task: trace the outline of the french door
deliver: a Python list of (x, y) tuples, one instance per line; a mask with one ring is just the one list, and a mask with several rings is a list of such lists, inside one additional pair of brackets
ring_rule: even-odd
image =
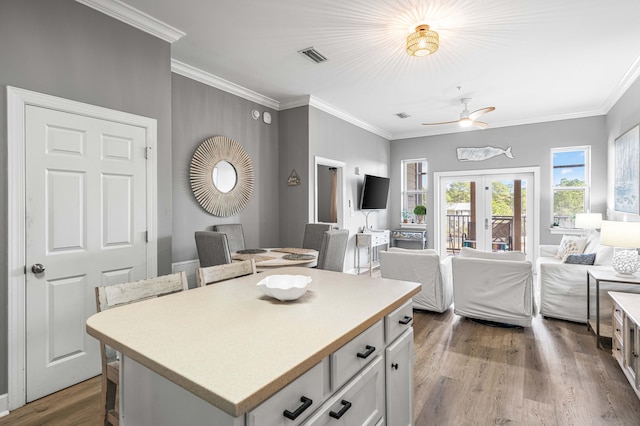
[(462, 247), (469, 247), (487, 251), (519, 251), (525, 253), (528, 260), (532, 260), (537, 246), (535, 235), (538, 202), (535, 182), (537, 177), (533, 170), (525, 169), (478, 171), (472, 174), (450, 173), (440, 173), (435, 175), (438, 188), (436, 192), (436, 204), (439, 214), (435, 221), (436, 245), (442, 256), (458, 254)]

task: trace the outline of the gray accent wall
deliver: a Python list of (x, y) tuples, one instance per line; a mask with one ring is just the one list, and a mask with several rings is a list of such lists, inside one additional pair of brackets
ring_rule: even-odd
[[(426, 158), (428, 163), (427, 212), (434, 212), (433, 173), (438, 172), (478, 170), (539, 166), (540, 170), (540, 244), (554, 244), (559, 242), (561, 236), (551, 234), (548, 230), (551, 224), (551, 165), (550, 148), (591, 145), (592, 166), (591, 211), (604, 213), (606, 204), (607, 148), (604, 116), (587, 118), (576, 119), (508, 127), (391, 141), (391, 175), (392, 179), (390, 219), (393, 227), (401, 222), (401, 198), (400, 189), (401, 161), (405, 159)], [(456, 147), (483, 147), (491, 146), (504, 149), (511, 147), (514, 158), (510, 159), (503, 155), (482, 161), (470, 162), (459, 162), (457, 158)], [(429, 244), (432, 248), (434, 226), (433, 214), (429, 213), (427, 217), (427, 227), (429, 238)]]
[[(356, 258), (355, 234), (365, 227), (365, 214), (358, 208), (361, 188), (365, 174), (389, 177), (390, 149), (390, 144), (388, 140), (312, 106), (309, 112), (309, 153), (308, 157), (309, 183), (309, 210), (314, 209), (314, 203), (315, 178), (314, 169), (316, 156), (340, 161), (345, 163), (344, 175), (346, 190), (345, 220), (344, 227), (350, 231), (349, 241), (345, 258), (345, 272), (354, 269)], [(374, 211), (369, 214), (368, 225), (374, 229), (389, 229), (389, 208), (385, 210)], [(361, 259), (366, 260), (367, 253), (362, 248)], [(360, 169), (360, 174), (356, 176), (355, 167)], [(347, 205), (351, 202), (351, 210)]]
[[(345, 181), (345, 222), (343, 227), (351, 232), (345, 258), (344, 271), (350, 271), (354, 268), (356, 256), (355, 245), (355, 234), (365, 226), (365, 214), (357, 209), (364, 173), (389, 177), (390, 141), (314, 107), (303, 106), (280, 112), (280, 209), (281, 243), (285, 246), (301, 246), (305, 224), (314, 221), (315, 179), (315, 157), (317, 156), (345, 163), (344, 177)], [(369, 225), (375, 229), (389, 229), (387, 209), (370, 213)], [(301, 179), (301, 186), (288, 186), (286, 179), (294, 168)], [(360, 170), (360, 175), (354, 174), (357, 166)], [(363, 249), (362, 257), (367, 259)], [(350, 201), (352, 208), (347, 207)]]
[(606, 117), (606, 137), (609, 155), (608, 160), (608, 179), (607, 217), (612, 220), (616, 220), (639, 221), (640, 219), (637, 215), (631, 215), (613, 211), (614, 199), (613, 200), (614, 177), (613, 171), (615, 166), (613, 146), (616, 139), (638, 124), (640, 124), (640, 80), (636, 80), (618, 101), (610, 110)]
[[(280, 205), (279, 211), (280, 219), (280, 244), (285, 247), (300, 247), (302, 243), (305, 225), (308, 221), (309, 215), (309, 197), (310, 191), (309, 170), (309, 106), (303, 106), (279, 112), (280, 126), (280, 147), (279, 180), (278, 184)], [(290, 187), (287, 183), (287, 179), (294, 169), (300, 178), (300, 185)]]
[[(7, 159), (6, 86), (13, 86), (46, 94), (153, 118), (157, 120), (158, 210), (158, 273), (169, 273), (171, 266), (171, 184), (172, 178), (171, 155), (171, 99), (170, 44), (72, 0), (0, 0), (0, 84), (2, 96), (0, 100), (0, 161), (6, 171)], [(0, 352), (0, 394), (7, 393), (7, 288), (4, 284), (0, 289)], [(0, 175), (0, 234), (3, 241), (7, 242), (7, 173)], [(0, 248), (0, 276), (7, 277), (7, 247), (5, 243)]]
[[(194, 231), (211, 230), (215, 224), (242, 223), (246, 248), (278, 247), (280, 238), (278, 186), (279, 166), (279, 117), (276, 111), (177, 74), (172, 74), (172, 126), (173, 216), (173, 262), (197, 259)], [(236, 140), (246, 151), (252, 161), (255, 175), (254, 192), (246, 208), (236, 215), (229, 217), (215, 217), (202, 208), (192, 193), (189, 177), (190, 162), (194, 152), (202, 142), (213, 136), (225, 136)], [(255, 109), (261, 113), (268, 112), (272, 115), (272, 124), (267, 124), (261, 119), (253, 120), (251, 112)]]

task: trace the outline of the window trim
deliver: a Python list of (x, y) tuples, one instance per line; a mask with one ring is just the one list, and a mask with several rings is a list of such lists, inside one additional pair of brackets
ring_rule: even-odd
[[(428, 172), (429, 168), (427, 158), (425, 157), (421, 157), (419, 158), (405, 159), (401, 160), (401, 179), (400, 198), (401, 196), (400, 205), (400, 223), (403, 223), (402, 213), (405, 209), (405, 196), (409, 194), (425, 194), (425, 203), (426, 205), (427, 195), (426, 195), (428, 188)], [(420, 190), (414, 190), (408, 191), (405, 186), (406, 184), (406, 165), (409, 163), (416, 163), (419, 162), (424, 162), (426, 166), (426, 170), (423, 174), (426, 176), (425, 187)], [(413, 215), (413, 210), (409, 213)]]
[[(579, 145), (577, 146), (572, 146), (552, 148), (550, 150), (550, 217), (550, 224), (553, 224), (554, 218), (555, 192), (559, 190), (584, 190), (584, 212), (588, 214), (591, 210), (591, 145)], [(556, 186), (554, 182), (554, 153), (571, 152), (575, 151), (584, 151), (585, 185), (580, 187), (564, 187)]]

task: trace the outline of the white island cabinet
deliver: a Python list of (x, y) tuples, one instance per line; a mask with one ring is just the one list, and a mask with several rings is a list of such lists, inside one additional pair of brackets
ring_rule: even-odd
[[(279, 270), (240, 278), (102, 312), (89, 318), (86, 330), (121, 352), (120, 412), (122, 425), (214, 425), (218, 426), (309, 425), (411, 425), (412, 400), (413, 342), (411, 297), (420, 291), (420, 284), (393, 280), (365, 277), (305, 268), (285, 268)], [(255, 284), (268, 274), (309, 275), (312, 281), (306, 294), (296, 301), (282, 302), (263, 296)]]

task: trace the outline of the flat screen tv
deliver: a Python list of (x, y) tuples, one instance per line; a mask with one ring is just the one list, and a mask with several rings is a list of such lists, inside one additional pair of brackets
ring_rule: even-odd
[(360, 205), (360, 210), (377, 210), (386, 209), (388, 196), (390, 179), (385, 177), (381, 177), (365, 174)]

